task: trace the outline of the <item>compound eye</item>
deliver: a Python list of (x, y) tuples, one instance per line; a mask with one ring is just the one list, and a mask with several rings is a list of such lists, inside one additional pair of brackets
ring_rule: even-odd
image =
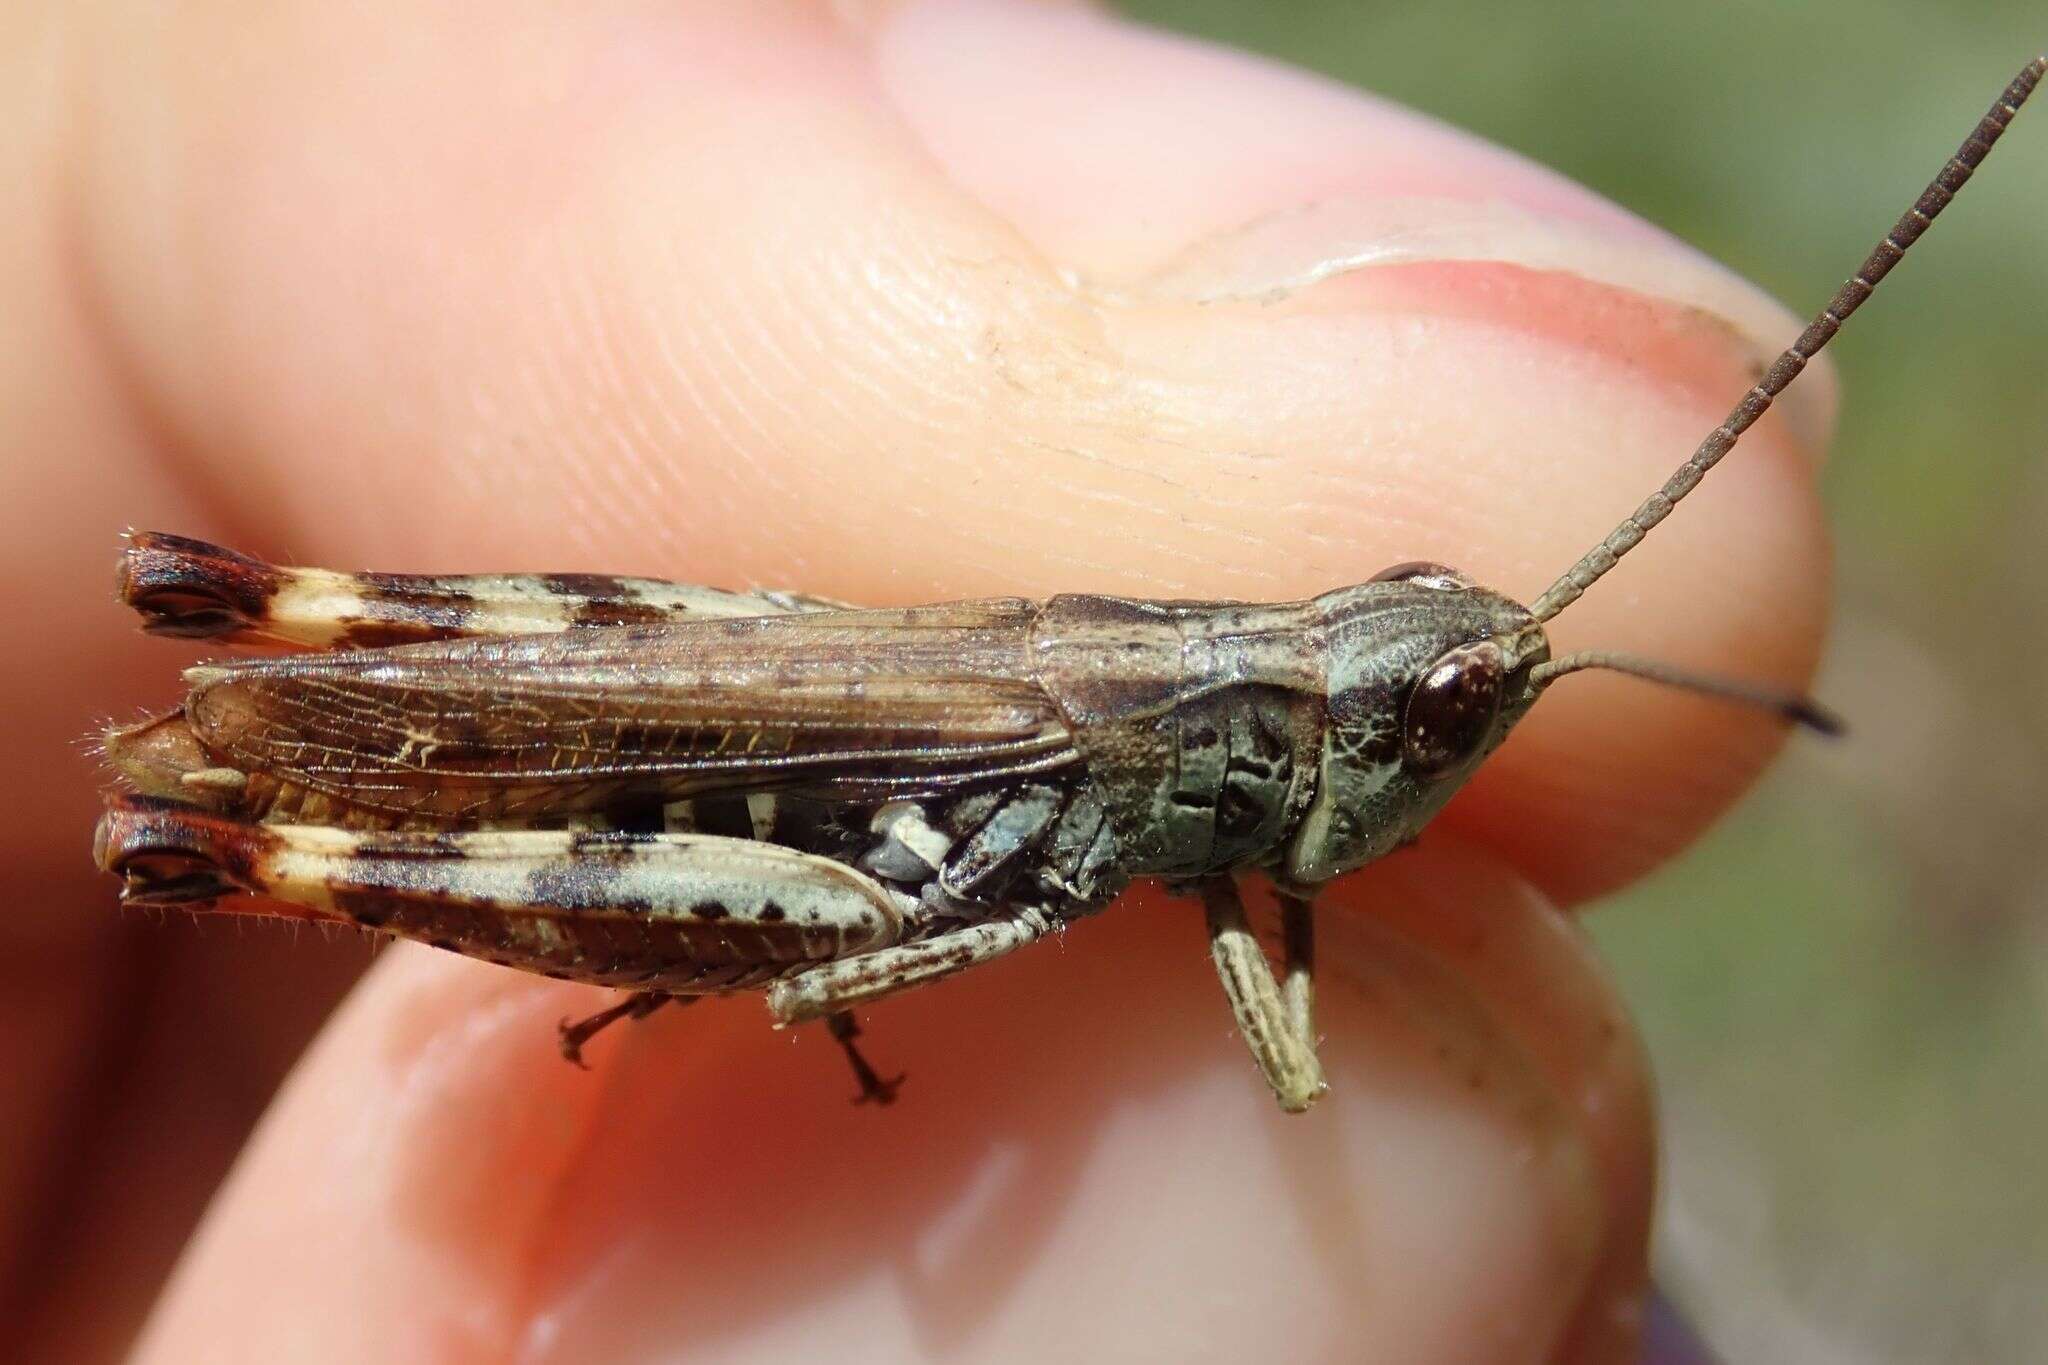
[(1425, 779), (1442, 776), (1468, 762), (1489, 737), (1501, 705), (1505, 662), (1500, 647), (1490, 639), (1448, 651), (1425, 671), (1409, 696), (1404, 719), (1403, 758), (1406, 769)]
[(1389, 567), (1373, 575), (1370, 582), (1414, 582), (1426, 587), (1452, 589), (1472, 586), (1471, 581), (1458, 571), (1445, 565), (1430, 561), (1407, 561)]

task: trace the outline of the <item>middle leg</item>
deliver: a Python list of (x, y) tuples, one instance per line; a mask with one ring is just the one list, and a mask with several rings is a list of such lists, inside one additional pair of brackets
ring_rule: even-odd
[(591, 1039), (614, 1023), (627, 1019), (643, 1019), (663, 1006), (672, 1003), (680, 1005), (692, 1003), (699, 997), (674, 995), (663, 992), (640, 992), (632, 995), (618, 1004), (573, 1022), (565, 1018), (558, 1026), (560, 1052), (564, 1059), (583, 1069), (589, 1069), (582, 1056), (582, 1049)]
[(1006, 917), (969, 924), (919, 942), (882, 949), (813, 966), (775, 983), (768, 991), (768, 1006), (778, 1027), (847, 1011), (915, 986), (926, 984), (1012, 952), (1049, 934), (1059, 922), (1040, 907), (1013, 907)]

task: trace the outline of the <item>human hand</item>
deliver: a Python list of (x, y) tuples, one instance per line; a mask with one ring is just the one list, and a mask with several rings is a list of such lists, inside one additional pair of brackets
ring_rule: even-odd
[[(93, 1063), (144, 1021), (114, 1008), (156, 977), (81, 866), (94, 803), (69, 741), (91, 708), (170, 696), (176, 651), (121, 636), (102, 594), (116, 529), (157, 524), (300, 562), (410, 570), (579, 568), (792, 588), (875, 603), (1068, 590), (1285, 599), (1432, 557), (1525, 600), (1664, 477), (1795, 324), (1687, 251), (1552, 176), (1400, 111), (1272, 67), (1055, 6), (525, 6), (492, 14), (279, 4), (251, 14), (78, 12), (62, 41), (77, 78), (33, 161), (52, 208), (12, 227), (48, 269), (23, 285), (48, 342), (9, 355), (12, 505), (49, 510), (8, 539), (34, 642), (54, 660), (5, 682), (57, 788), (9, 784), (12, 864), (37, 878), (39, 960), (16, 967), (27, 1132), (95, 1085)], [(757, 1000), (706, 1005), (606, 1037), (587, 1076), (559, 1063), (552, 1026), (607, 997), (420, 950), (392, 952), (300, 1063), (182, 1261), (141, 1358), (785, 1357), (796, 1346), (852, 1357), (1316, 1358), (1495, 1361), (1632, 1359), (1630, 1317), (1642, 1291), (1654, 1134), (1642, 1065), (1619, 1005), (1560, 910), (1627, 882), (1683, 845), (1749, 782), (1777, 742), (1769, 722), (1619, 680), (1560, 686), (1417, 848), (1333, 889), (1324, 902), (1321, 1005), (1332, 1096), (1303, 1120), (1271, 1112), (1210, 979), (1197, 911), (1142, 896), (1040, 949), (871, 1013), (869, 1050), (911, 1080), (893, 1110), (857, 1109), (823, 1036), (770, 1033)], [(1607, 643), (1788, 682), (1812, 666), (1827, 580), (1810, 476), (1829, 400), (1816, 375), (1647, 549), (1560, 621), (1560, 645)], [(258, 1000), (298, 978), (226, 979), (177, 947), (206, 1012), (150, 1017), (146, 1065), (195, 1084), (265, 1073)], [(152, 1203), (101, 1198), (64, 1274), (119, 1289), (123, 1233)], [(53, 1189), (47, 1158), (26, 1147), (9, 1178)]]

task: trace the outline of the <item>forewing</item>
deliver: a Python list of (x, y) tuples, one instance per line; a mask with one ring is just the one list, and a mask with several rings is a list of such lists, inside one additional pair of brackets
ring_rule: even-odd
[(901, 610), (833, 612), (476, 640), (257, 661), (193, 670), (186, 712), (198, 740), (224, 763), (376, 809), (462, 819), (514, 819), (734, 790), (787, 790), (847, 798), (945, 789), (1009, 774), (1050, 770), (1076, 760), (1067, 727), (1032, 677), (1027, 640), (1033, 604), (1008, 599)]

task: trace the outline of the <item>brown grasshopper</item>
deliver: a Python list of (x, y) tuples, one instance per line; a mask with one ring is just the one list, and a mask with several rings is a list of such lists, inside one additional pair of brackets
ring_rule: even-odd
[[(420, 577), (283, 568), (177, 536), (135, 534), (121, 559), (120, 594), (154, 633), (323, 651), (190, 668), (182, 707), (105, 735), (105, 752), (124, 781), (99, 826), (95, 855), (132, 903), (197, 905), (244, 893), (532, 972), (630, 990), (626, 1002), (562, 1031), (567, 1056), (612, 1020), (709, 994), (764, 988), (776, 1023), (829, 1019), (871, 1099), (894, 1093), (853, 1048), (852, 1009), (1016, 950), (1102, 908), (1139, 875), (1201, 889), (1215, 963), (1240, 1030), (1284, 1110), (1303, 1111), (1324, 1091), (1312, 1014), (1312, 898), (1317, 887), (1412, 840), (1557, 678), (1607, 668), (1753, 705), (1825, 732), (1834, 722), (1807, 699), (1601, 651), (1552, 658), (1544, 627), (1673, 510), (1829, 340), (1964, 184), (2048, 68), (2047, 57), (2028, 64), (1862, 267), (1660, 489), (1526, 608), (1438, 564), (1408, 563), (1308, 601), (1266, 605), (1073, 595), (864, 610), (818, 599), (591, 575)], [(1256, 869), (1279, 889), (1284, 963), (1279, 978), (1251, 930), (1233, 876)]]

